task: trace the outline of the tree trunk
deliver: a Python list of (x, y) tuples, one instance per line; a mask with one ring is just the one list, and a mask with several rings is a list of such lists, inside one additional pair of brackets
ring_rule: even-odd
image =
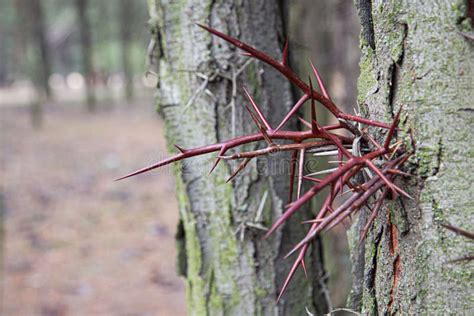
[(87, 99), (87, 109), (91, 112), (95, 111), (96, 105), (96, 101), (94, 89), (94, 72), (92, 50), (91, 31), (89, 21), (87, 14), (88, 0), (76, 0), (76, 5), (78, 17), (80, 37), (80, 43), (82, 59), (82, 72), (85, 78)]
[(40, 0), (34, 0), (29, 3), (30, 18), (32, 19), (31, 28), (32, 39), (35, 43), (35, 48), (40, 57), (36, 60), (37, 64), (37, 69), (35, 69), (34, 79), (35, 85), (41, 89), (47, 98), (51, 98), (51, 91), (48, 84), (48, 80), (51, 73), (51, 63), (46, 33), (46, 29), (42, 7)]
[(5, 209), (6, 209), (5, 205), (5, 201), (4, 192), (5, 190), (2, 186), (0, 193), (0, 310), (3, 310), (4, 303), (5, 279), (5, 268), (4, 264), (5, 260), (5, 226), (6, 218)]
[(31, 76), (36, 92), (35, 98), (31, 101), (30, 108), (31, 119), (33, 127), (37, 128), (41, 127), (43, 120), (43, 105), (46, 99), (51, 98), (51, 91), (49, 87), (48, 80), (51, 73), (51, 63), (47, 40), (46, 31), (43, 12), (40, 0), (34, 0), (29, 2), (21, 1), (16, 2), (18, 13), (19, 23), (26, 25), (19, 28), (21, 30), (26, 31), (26, 38), (33, 43), (33, 64), (26, 71), (31, 72)]
[[(306, 52), (302, 50), (299, 55), (308, 54), (316, 65), (328, 88), (331, 96), (336, 104), (346, 111), (352, 112), (357, 94), (356, 84), (358, 73), (358, 62), (360, 55), (360, 51), (358, 47), (358, 36), (360, 27), (354, 4), (349, 1), (343, 0), (320, 1), (306, 0), (300, 0), (292, 2), (297, 13), (293, 13), (292, 30), (292, 40), (296, 39), (298, 44), (305, 48)], [(300, 58), (303, 69), (309, 68), (308, 61)]]
[(125, 96), (127, 100), (131, 100), (133, 96), (133, 73), (131, 61), (131, 54), (130, 50), (132, 37), (132, 26), (134, 22), (135, 14), (133, 11), (134, 4), (134, 0), (121, 0), (120, 5), (120, 32), (121, 46), (122, 68), (124, 76), (125, 82)]
[[(345, 111), (352, 112), (355, 107), (357, 96), (358, 61), (360, 57), (359, 38), (360, 25), (355, 6), (351, 1), (341, 0), (322, 1), (306, 0), (292, 1), (292, 11), (289, 29), (291, 40), (297, 43), (295, 48), (302, 47), (293, 56), (298, 55), (300, 73), (312, 72), (308, 61), (300, 56), (309, 55), (318, 68), (319, 72), (324, 80), (333, 101)], [(349, 256), (346, 234), (346, 230), (342, 227), (325, 233), (323, 237), (325, 266), (328, 273), (328, 285), (333, 306), (345, 306), (351, 285), (351, 264)], [(336, 119), (320, 106), (317, 116), (321, 123), (333, 124)], [(332, 168), (331, 164), (327, 163), (328, 159), (320, 158), (317, 163), (320, 170)], [(321, 196), (317, 196), (312, 202), (316, 204), (313, 209), (320, 208), (325, 198)], [(310, 120), (310, 108), (306, 107), (306, 120)]]
[[(288, 177), (289, 157), (277, 155), (250, 163), (245, 172), (228, 185), (224, 182), (236, 165), (221, 163), (212, 175), (206, 176), (214, 160), (214, 156), (192, 158), (176, 168), (178, 195), (181, 219), (178, 240), (180, 251), (180, 272), (186, 277), (188, 311), (193, 315), (306, 315), (305, 308), (317, 315), (327, 311), (326, 287), (322, 277), (324, 273), (320, 260), (321, 247), (316, 243), (309, 263), (309, 278), (305, 280), (303, 271), (297, 271), (290, 287), (278, 305), (275, 300), (278, 291), (292, 264), (291, 260), (283, 260), (282, 255), (304, 235), (297, 216), (270, 239), (262, 240), (263, 232), (248, 225), (254, 223), (267, 226), (283, 212), (284, 205), (288, 202)], [(153, 37), (149, 52), (159, 77), (158, 107), (165, 120), (168, 143), (188, 148), (213, 143), (255, 130), (252, 122), (243, 108), (244, 100), (241, 96), (241, 87), (244, 83), (266, 114), (272, 124), (279, 122), (293, 104), (290, 86), (281, 75), (261, 64), (240, 55), (238, 51), (199, 28), (192, 22), (199, 21), (252, 44), (273, 56), (281, 56), (284, 39), (282, 9), (276, 1), (230, 1), (205, 2), (194, 0), (165, 2), (149, 0)], [(260, 204), (264, 207), (261, 216), (256, 215)], [(241, 75), (231, 78), (243, 68)]]
[[(10, 71), (11, 71), (7, 65), (9, 65), (9, 46), (12, 44), (8, 45), (5, 45), (5, 44), (0, 46), (0, 60), (5, 61), (1, 63), (0, 64), (0, 87), (2, 87), (6, 85), (8, 81), (8, 76)], [(0, 29), (0, 36), (4, 41), (8, 41), (10, 36), (8, 36), (8, 34), (6, 30), (6, 27), (2, 27), (2, 29)]]
[(409, 170), (416, 176), (398, 184), (409, 190), (414, 200), (396, 200), (386, 205), (385, 212), (381, 212), (364, 246), (358, 244), (358, 230), (363, 227), (367, 212), (362, 212), (351, 234), (355, 279), (350, 306), (364, 314), (392, 314), (457, 315), (472, 314), (473, 303), (472, 289), (474, 277), (468, 265), (448, 261), (468, 255), (469, 242), (442, 227), (441, 223), (449, 223), (471, 231), (473, 226), (473, 211), (471, 177), (474, 172), (472, 157), (473, 95), (472, 91), (474, 50), (471, 42), (457, 32), (470, 30), (469, 21), (465, 20), (466, 12), (465, 1), (440, 1), (435, 3), (420, 1), (384, 1), (356, 0), (362, 25), (362, 58), (360, 64), (361, 72), (358, 85), (360, 106), (367, 116), (374, 119), (389, 121), (403, 104), (403, 126), (399, 136), (415, 152)]

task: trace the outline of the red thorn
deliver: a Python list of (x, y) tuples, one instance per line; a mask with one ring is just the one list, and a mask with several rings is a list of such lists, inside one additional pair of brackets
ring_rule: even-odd
[(351, 202), (350, 206), (339, 210), (339, 207), (337, 211), (336, 217), (332, 219), (331, 223), (325, 227), (326, 231), (330, 230), (333, 227), (337, 225), (341, 222), (352, 213), (357, 211), (361, 206), (367, 203), (367, 200), (381, 188), (383, 187), (383, 181), (378, 177), (373, 177), (366, 185), (370, 188), (363, 193), (354, 194), (350, 199), (347, 200)]
[(403, 107), (401, 106), (393, 121), (388, 133), (386, 139), (384, 146), (385, 149), (388, 150), (395, 131), (398, 125), (401, 112)]
[(311, 66), (314, 74), (318, 82), (320, 89), (323, 94), (327, 99), (331, 100), (331, 99), (328, 93), (320, 76), (319, 73), (314, 65), (310, 59), (309, 61)]
[(266, 130), (261, 124), (257, 117), (255, 115), (246, 104), (245, 107), (257, 127), (265, 140), (269, 145), (274, 145), (273, 141), (271, 139)]
[(284, 259), (286, 259), (288, 258), (298, 250), (302, 247), (308, 246), (309, 237), (310, 235), (311, 237), (315, 230), (314, 229), (310, 229), (307, 235), (303, 240), (302, 240), (287, 253), (284, 257)]
[(305, 264), (304, 257), (301, 261), (302, 268), (303, 268), (306, 279), (308, 278), (308, 275), (307, 270)]
[(294, 275), (296, 271), (296, 270), (301, 263), (307, 249), (307, 247), (306, 247), (301, 250), (299, 255), (297, 259), (295, 261), (281, 289), (277, 299), (277, 304), (286, 290), (288, 286), (290, 281)]
[(395, 185), (396, 186), (394, 186), (397, 191), (404, 196), (409, 199), (414, 200), (414, 198), (405, 191), (400, 188), (399, 187)]
[(385, 188), (381, 196), (378, 201), (377, 201), (375, 206), (369, 219), (363, 229), (360, 239), (360, 243), (362, 243), (365, 239), (369, 230), (378, 214), (379, 210), (383, 203), (388, 193), (388, 188)]
[(441, 226), (457, 234), (458, 235), (460, 235), (470, 239), (474, 239), (474, 233), (464, 230), (460, 228), (447, 223), (441, 223)]
[(387, 169), (388, 174), (389, 173), (396, 174), (407, 177), (411, 177), (414, 175), (412, 174), (401, 171), (397, 169)]
[(295, 260), (295, 261), (289, 273), (288, 274), (282, 287), (277, 298), (277, 303), (279, 302), (282, 296), (286, 290), (290, 282), (296, 271), (296, 270), (300, 263), (299, 260)]
[(334, 146), (335, 145), (338, 147), (339, 151), (343, 153), (346, 157), (351, 158), (352, 158), (352, 154), (347, 150), (339, 139), (333, 134), (327, 131), (323, 128), (319, 128), (321, 129), (317, 129), (322, 133), (322, 135), (328, 137), (326, 138), (334, 142)]
[(285, 208), (288, 208), (292, 206), (294, 203), (295, 202), (292, 202), (287, 204), (283, 207)]
[(272, 129), (268, 122), (261, 111), (260, 110), (255, 102), (245, 87), (243, 87), (243, 89), (253, 108), (257, 114), (260, 120), (264, 125), (267, 130), (271, 131)]
[(231, 180), (235, 178), (240, 171), (243, 170), (251, 159), (252, 158), (245, 158), (243, 162), (236, 168), (231, 175), (226, 181), (226, 183), (230, 182)]
[[(313, 226), (312, 227), (307, 234), (285, 257), (286, 258), (292, 255), (296, 251), (302, 247), (306, 244), (312, 239), (323, 229), (328, 225), (331, 227), (335, 225), (334, 222), (338, 223), (337, 220), (341, 218), (343, 219), (349, 215), (351, 211), (360, 207), (359, 202), (362, 200), (366, 201), (366, 200), (384, 184), (380, 181), (378, 177), (374, 177), (366, 184), (372, 189), (363, 193), (357, 193), (352, 196), (348, 199), (336, 210), (330, 215), (326, 217), (323, 222), (319, 223), (314, 223), (318, 225), (317, 227)], [(330, 201), (332, 196), (328, 196), (328, 199), (326, 204), (329, 209), (330, 206)], [(334, 173), (341, 172), (339, 171), (335, 171)], [(352, 162), (348, 162), (349, 165)], [(345, 165), (343, 168), (347, 167)]]
[[(267, 232), (264, 238), (267, 238), (292, 215), (305, 203), (313, 197), (317, 192), (312, 191), (314, 190), (309, 190), (300, 198), (293, 203), (292, 204), (273, 224), (272, 226)], [(320, 185), (322, 184), (317, 184)]]
[(313, 90), (312, 81), (310, 76), (308, 76), (311, 93), (311, 128), (313, 133), (316, 133), (318, 130), (316, 116), (316, 111), (315, 102), (313, 96)]
[(184, 154), (186, 151), (186, 150), (176, 144), (174, 144), (174, 148), (175, 146), (180, 152)]
[(216, 158), (216, 159), (213, 165), (210, 170), (209, 169), (208, 175), (212, 174), (213, 170), (214, 171), (218, 164), (221, 160), (222, 159), (220, 155)]
[(399, 193), (410, 199), (414, 199), (410, 195), (403, 190), (401, 189), (388, 179), (370, 160), (367, 160), (366, 163), (369, 167), (370, 168), (383, 180), (392, 191), (393, 198), (395, 198), (399, 196), (398, 192)]
[(303, 176), (303, 179), (306, 180), (318, 183), (320, 183), (323, 181), (320, 179), (307, 176)]
[(332, 206), (328, 205), (327, 207), (329, 212), (332, 213), (336, 212), (335, 211)]
[[(243, 50), (253, 57), (269, 65), (286, 77), (291, 82), (301, 89), (305, 94), (309, 92), (309, 86), (302, 80), (288, 67), (277, 61), (268, 55), (239, 40), (202, 24), (195, 23), (200, 27), (228, 42), (238, 48)], [(368, 125), (381, 127), (385, 128), (389, 128), (389, 126), (383, 123), (374, 121), (356, 116), (346, 114), (341, 111), (329, 98), (322, 95), (315, 91), (313, 93), (313, 97), (325, 107), (334, 115), (338, 118), (343, 119), (360, 122)]]
[(152, 170), (169, 164), (173, 162), (179, 161), (187, 157), (182, 153), (179, 154), (174, 156), (163, 160), (159, 162), (143, 168), (126, 175), (116, 179), (113, 181), (118, 181), (131, 177), (147, 172)]
[(338, 116), (339, 119), (343, 119), (357, 122), (372, 126), (374, 126), (386, 129), (390, 129), (390, 125), (380, 122), (375, 121), (361, 117), (348, 114), (344, 113), (340, 113)]
[(374, 138), (369, 135), (370, 134), (365, 133), (366, 136), (371, 143), (376, 146), (377, 149), (379, 149), (383, 148)]
[[(341, 151), (339, 151), (338, 154), (338, 160), (342, 162), (339, 165), (339, 167), (341, 167), (343, 163), (342, 164), (343, 159), (343, 155)], [(341, 177), (340, 180), (340, 187), (343, 188), (344, 184), (343, 186), (343, 177)], [(342, 196), (342, 189), (340, 190)]]
[(221, 160), (223, 158), (219, 158), (224, 155), (224, 154), (227, 149), (224, 147), (222, 147), (218, 154), (218, 156), (215, 161), (213, 165), (208, 173), (209, 176), (213, 171), (214, 171), (218, 164)]
[(282, 127), (298, 110), (309, 98), (308, 94), (304, 94), (290, 110), (288, 113), (278, 126), (273, 132), (275, 132), (279, 131)]
[(300, 122), (304, 125), (311, 129), (312, 127), (310, 123), (305, 120), (300, 116), (297, 117)]
[(266, 232), (265, 238), (267, 238), (280, 226), (300, 208), (304, 204), (308, 201), (320, 191), (329, 184), (335, 181), (347, 171), (357, 164), (357, 160), (354, 159), (349, 161), (342, 167), (336, 171), (327, 176), (319, 183), (314, 186), (303, 195), (297, 200), (275, 221), (270, 229)]

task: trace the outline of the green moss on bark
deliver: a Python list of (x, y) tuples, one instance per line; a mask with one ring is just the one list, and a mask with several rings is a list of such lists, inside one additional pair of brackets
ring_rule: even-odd
[(360, 74), (357, 86), (358, 92), (358, 101), (359, 105), (362, 105), (370, 92), (373, 93), (377, 90), (378, 84), (376, 74), (373, 65), (372, 50), (369, 46), (364, 48), (365, 52), (364, 57), (361, 58), (361, 62), (359, 64), (360, 70)]

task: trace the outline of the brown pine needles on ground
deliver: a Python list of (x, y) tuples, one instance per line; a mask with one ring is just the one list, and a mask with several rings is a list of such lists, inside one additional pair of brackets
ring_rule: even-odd
[[(289, 200), (286, 210), (273, 224), (264, 237), (269, 236), (305, 204), (328, 186), (329, 191), (321, 208), (314, 219), (303, 222), (310, 225), (306, 235), (285, 257), (298, 252), (296, 259), (286, 279), (278, 296), (277, 301), (281, 298), (296, 270), (300, 266), (306, 271), (304, 259), (312, 240), (321, 232), (329, 230), (357, 212), (360, 208), (369, 204), (369, 199), (376, 197), (371, 215), (361, 235), (361, 241), (365, 239), (385, 199), (402, 196), (411, 197), (394, 183), (394, 179), (399, 176), (408, 176), (401, 169), (411, 154), (407, 153), (401, 142), (393, 143), (399, 122), (401, 108), (390, 125), (358, 116), (346, 114), (332, 101), (317, 70), (310, 61), (311, 66), (321, 92), (314, 91), (311, 78), (306, 83), (292, 71), (288, 64), (288, 41), (284, 46), (282, 60), (278, 61), (264, 53), (236, 39), (204, 25), (197, 25), (244, 51), (244, 55), (260, 60), (278, 71), (302, 91), (303, 95), (291, 109), (276, 128), (272, 128), (256, 103), (244, 87), (244, 92), (250, 104), (245, 106), (259, 133), (236, 137), (220, 143), (189, 149), (184, 149), (175, 144), (180, 153), (176, 155), (122, 177), (116, 180), (128, 178), (187, 158), (214, 152), (218, 152), (216, 160), (210, 171), (210, 174), (221, 160), (242, 160), (241, 164), (234, 170), (227, 181), (231, 180), (241, 172), (253, 158), (278, 151), (292, 151), (289, 181), (290, 185)], [(319, 156), (338, 156), (338, 164), (336, 168), (305, 175), (303, 165), (308, 154)], [(311, 123), (299, 118), (309, 130), (299, 131), (283, 130), (285, 123), (291, 118), (297, 115), (298, 110), (309, 100), (311, 107)], [(338, 124), (323, 126), (319, 124), (316, 115), (316, 102), (320, 103), (338, 119)], [(266, 141), (267, 147), (257, 150), (226, 155), (227, 151), (245, 144)], [(380, 144), (369, 134), (367, 128), (358, 128), (361, 124), (388, 130), (384, 143)], [(336, 203), (336, 197), (344, 192), (345, 188), (352, 194), (342, 204)], [(352, 136), (346, 137), (331, 132), (337, 129), (347, 130)], [(303, 194), (303, 181), (311, 182), (312, 186)], [(354, 179), (362, 173), (365, 183), (359, 183)], [(290, 141), (290, 144), (278, 144), (278, 140)], [(292, 196), (296, 181), (296, 200)], [(320, 179), (314, 176), (328, 174)]]

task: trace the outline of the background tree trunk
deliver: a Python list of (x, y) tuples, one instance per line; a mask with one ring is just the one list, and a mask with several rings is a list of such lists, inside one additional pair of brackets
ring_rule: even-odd
[(78, 17), (80, 37), (80, 41), (82, 60), (82, 72), (85, 78), (87, 99), (87, 109), (91, 112), (95, 111), (96, 105), (96, 101), (94, 89), (94, 68), (93, 63), (92, 48), (91, 31), (89, 21), (87, 14), (88, 0), (76, 0), (76, 5)]
[(5, 260), (5, 225), (6, 217), (5, 196), (4, 198), (5, 192), (5, 188), (2, 184), (0, 187), (0, 309), (3, 309), (4, 304), (5, 276), (5, 268), (4, 264)]
[(403, 104), (403, 130), (400, 137), (416, 151), (411, 163), (411, 172), (417, 176), (399, 185), (410, 189), (415, 201), (397, 200), (387, 204), (386, 211), (382, 212), (364, 246), (358, 245), (358, 230), (367, 217), (363, 212), (351, 235), (355, 277), (351, 307), (366, 314), (405, 314), (454, 315), (469, 314), (473, 304), (472, 288), (474, 279), (470, 267), (460, 263), (449, 263), (448, 261), (468, 254), (469, 242), (439, 225), (447, 222), (471, 231), (473, 226), (472, 177), (473, 172), (472, 135), (473, 118), (472, 91), (474, 50), (471, 42), (457, 31), (471, 31), (466, 15), (465, 1), (442, 1), (434, 3), (421, 1), (385, 1), (356, 0), (362, 25), (362, 58), (360, 64), (361, 72), (358, 85), (360, 106), (367, 116), (375, 119), (389, 121)]
[[(310, 277), (306, 280), (302, 271), (298, 271), (289, 289), (278, 306), (274, 300), (292, 261), (280, 258), (303, 234), (298, 217), (268, 240), (262, 240), (263, 232), (246, 224), (256, 221), (267, 226), (283, 212), (283, 207), (288, 201), (288, 179), (289, 157), (274, 156), (269, 159), (260, 159), (250, 164), (242, 175), (227, 185), (224, 181), (237, 165), (221, 163), (213, 175), (206, 176), (216, 155), (197, 157), (183, 163), (176, 171), (181, 220), (178, 242), (181, 248), (180, 271), (187, 279), (187, 302), (190, 315), (305, 315), (305, 308), (320, 315), (327, 310), (326, 287), (320, 277), (324, 274), (320, 261), (321, 246), (314, 244), (310, 267)], [(244, 82), (273, 124), (279, 122), (292, 104), (290, 86), (278, 73), (259, 63), (240, 56), (237, 50), (194, 25), (193, 21), (199, 21), (252, 44), (273, 56), (281, 56), (284, 39), (283, 4), (276, 1), (230, 1), (205, 2), (193, 0), (164, 2), (149, 0), (153, 36), (149, 52), (159, 75), (159, 110), (165, 119), (168, 142), (186, 148), (213, 143), (255, 130), (250, 119), (244, 111), (240, 88)], [(242, 74), (233, 82), (230, 78), (243, 68)], [(262, 202), (263, 210), (260, 218), (256, 213)]]
[[(357, 94), (357, 80), (359, 72), (358, 64), (360, 57), (359, 41), (360, 25), (356, 9), (353, 2), (345, 0), (317, 1), (310, 0), (296, 0), (291, 2), (291, 15), (289, 31), (291, 43), (295, 41), (293, 58), (299, 69), (299, 73), (312, 73), (307, 59), (301, 56), (309, 56), (318, 69), (328, 89), (333, 101), (345, 111), (351, 114), (356, 106)], [(324, 234), (322, 238), (323, 242), (325, 267), (328, 273), (328, 286), (333, 307), (341, 307), (346, 305), (347, 297), (351, 287), (351, 265), (347, 242), (346, 231), (345, 227), (338, 227)], [(326, 109), (319, 107), (317, 117), (328, 124), (334, 124), (335, 119)], [(322, 170), (332, 168), (326, 161), (333, 159), (318, 158), (318, 168)], [(312, 209), (318, 209), (324, 201), (323, 196), (318, 196), (311, 202), (315, 204)], [(310, 121), (310, 107), (306, 107), (306, 118)]]
[(45, 20), (40, 0), (34, 0), (29, 3), (29, 7), (28, 5), (31, 21), (32, 19), (31, 28), (32, 40), (36, 42), (37, 51), (39, 55), (38, 66), (33, 77), (36, 85), (39, 87), (47, 98), (51, 98), (51, 92), (48, 83), (49, 76), (51, 75), (51, 60), (48, 45), (46, 31)]
[(120, 32), (121, 48), (122, 68), (124, 76), (125, 82), (125, 96), (128, 101), (132, 100), (133, 94), (133, 71), (131, 61), (131, 53), (132, 27), (131, 27), (134, 23), (135, 14), (134, 13), (134, 0), (120, 0)]
[(33, 46), (34, 66), (32, 66), (31, 77), (36, 90), (36, 96), (30, 106), (30, 110), (32, 125), (37, 128), (41, 127), (43, 120), (43, 108), (45, 101), (51, 97), (51, 91), (48, 82), (49, 77), (51, 74), (51, 62), (47, 39), (45, 20), (40, 0), (35, 0), (28, 2), (22, 0), (16, 3), (18, 10), (22, 7), (26, 10), (19, 12), (23, 19), (18, 22), (25, 25), (18, 29), (26, 31), (22, 36), (33, 42)]

